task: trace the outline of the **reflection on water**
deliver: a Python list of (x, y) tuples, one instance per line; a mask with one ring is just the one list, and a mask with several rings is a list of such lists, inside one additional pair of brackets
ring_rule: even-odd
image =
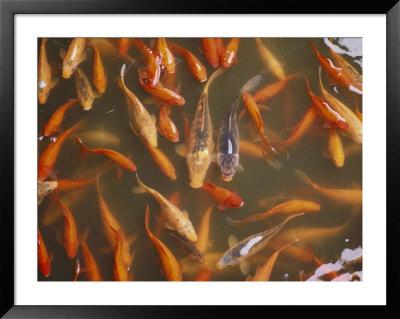
[[(203, 219), (206, 210), (217, 201), (204, 190), (190, 187), (186, 159), (176, 152), (176, 145), (186, 143), (187, 118), (192, 123), (204, 84), (197, 81), (190, 71), (184, 56), (177, 54), (175, 79), (169, 80), (161, 73), (161, 82), (170, 83), (185, 100), (184, 106), (173, 106), (169, 115), (179, 131), (179, 142), (174, 144), (158, 133), (158, 147), (175, 167), (177, 178), (172, 180), (164, 174), (154, 160), (152, 153), (131, 130), (124, 94), (118, 83), (122, 64), (126, 64), (125, 85), (138, 97), (150, 114), (158, 119), (161, 104), (140, 85), (137, 71), (146, 71), (147, 60), (139, 50), (131, 46), (124, 57), (118, 54), (116, 38), (105, 42), (99, 38), (97, 45), (101, 55), (107, 77), (107, 87), (104, 94), (95, 94), (92, 109), (84, 112), (78, 102), (67, 110), (56, 136), (70, 128), (80, 120), (85, 119), (84, 123), (65, 140), (52, 170), (50, 179), (90, 181), (84, 185), (58, 190), (60, 200), (71, 212), (75, 220), (79, 239), (86, 233), (86, 242), (104, 280), (113, 280), (115, 251), (117, 246), (116, 235), (105, 230), (95, 181), (97, 174), (101, 174), (99, 185), (104, 202), (123, 230), (129, 244), (128, 251), (134, 255), (130, 270), (137, 281), (165, 281), (163, 267), (157, 250), (145, 231), (145, 204), (150, 208), (149, 228), (168, 248), (178, 261), (183, 280), (193, 280), (204, 268), (211, 268), (211, 281), (241, 281), (247, 278), (240, 265), (218, 269), (216, 263), (230, 247), (232, 235), (239, 241), (279, 224), (291, 214), (305, 211), (304, 215), (291, 220), (256, 254), (247, 259), (248, 274), (253, 276), (257, 269), (266, 263), (275, 250), (288, 243), (294, 242), (280, 252), (273, 266), (269, 281), (325, 280), (362, 280), (362, 214), (361, 203), (353, 204), (336, 199), (337, 193), (329, 196), (295, 174), (294, 169), (302, 170), (315, 185), (330, 190), (358, 190), (362, 184), (362, 149), (345, 133), (338, 133), (345, 155), (343, 167), (336, 167), (330, 158), (331, 128), (317, 115), (310, 126), (298, 140), (285, 146), (289, 155), (288, 159), (281, 155), (282, 168), (278, 171), (263, 158), (257, 129), (248, 113), (240, 114), (244, 108), (242, 101), (238, 109), (238, 129), (241, 142), (238, 169), (231, 182), (223, 181), (213, 155), (205, 180), (239, 195), (244, 203), (241, 207), (221, 209), (221, 205), (215, 205), (207, 218)], [(312, 105), (303, 77), (309, 80), (311, 92), (322, 98), (318, 75), (320, 63), (307, 42), (312, 40), (322, 55), (330, 57), (329, 47), (341, 55), (357, 72), (362, 73), (362, 40), (357, 38), (312, 39), (294, 38), (273, 38), (261, 40), (278, 60), (286, 76), (301, 72), (286, 82), (281, 90), (265, 101), (258, 102), (264, 124), (264, 133), (270, 143), (287, 140)], [(236, 62), (210, 85), (208, 97), (212, 129), (212, 140), (216, 145), (218, 128), (226, 113), (245, 82), (258, 74), (262, 75), (261, 81), (251, 94), (281, 79), (263, 63), (254, 38), (242, 38), (239, 44)], [(203, 264), (190, 258), (190, 248), (185, 247), (165, 229), (165, 220), (160, 214), (160, 206), (150, 194), (137, 192), (136, 174), (128, 170), (121, 171), (108, 157), (101, 154), (85, 153), (74, 137), (79, 137), (88, 148), (111, 148), (131, 159), (136, 165), (138, 174), (144, 183), (175, 203), (182, 211), (186, 211), (198, 234), (202, 224), (209, 220), (208, 239)], [(38, 208), (38, 225), (48, 251), (55, 254), (51, 264), (51, 275), (46, 278), (38, 271), (38, 280), (69, 281), (74, 279), (75, 259), (79, 258), (81, 267), (85, 268), (84, 256), (81, 248), (75, 258), (68, 258), (60, 242), (64, 241), (64, 219), (53, 193), (44, 199)], [(60, 48), (67, 49), (72, 39), (49, 39), (46, 47), (53, 78), (59, 81), (51, 90), (46, 103), (38, 106), (38, 158), (55, 138), (43, 136), (44, 125), (58, 107), (77, 96), (74, 77), (67, 79), (61, 77), (62, 60), (60, 56)], [(356, 106), (362, 114), (362, 96), (339, 85), (323, 70), (321, 80), (325, 89), (354, 112)], [(195, 54), (206, 69), (209, 79), (214, 69), (205, 57), (200, 39), (175, 38), (170, 40)], [(93, 89), (93, 49), (87, 44), (85, 51), (87, 57), (78, 67), (86, 74)], [(274, 208), (276, 213), (238, 227), (227, 222), (227, 218), (241, 220)], [(304, 207), (273, 207), (295, 200), (316, 202), (321, 209), (307, 212)], [(83, 272), (76, 280), (88, 280), (88, 276)], [(154, 39), (143, 39), (150, 46)], [(230, 39), (224, 39), (225, 46)]]

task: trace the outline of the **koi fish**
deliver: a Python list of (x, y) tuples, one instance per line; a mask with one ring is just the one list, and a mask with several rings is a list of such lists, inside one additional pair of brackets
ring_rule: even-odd
[(75, 86), (78, 100), (84, 111), (90, 110), (94, 101), (94, 94), (92, 88), (88, 79), (84, 72), (79, 68), (77, 68), (77, 69), (74, 76), (75, 80)]
[(151, 145), (139, 135), (133, 127), (131, 123), (130, 124), (132, 130), (139, 138), (145, 145), (148, 150), (158, 166), (162, 172), (172, 180), (175, 180), (177, 177), (175, 168), (171, 161), (168, 158), (159, 148), (155, 147), (151, 147)]
[(75, 137), (77, 141), (84, 150), (89, 152), (96, 153), (104, 155), (109, 158), (123, 168), (131, 171), (134, 172), (136, 171), (136, 165), (129, 158), (114, 150), (101, 148), (97, 149), (91, 149), (85, 146), (79, 137), (75, 136), (77, 137)]
[(166, 111), (167, 107), (164, 105), (161, 109), (159, 115), (159, 126), (160, 130), (165, 137), (171, 142), (175, 143), (179, 141), (179, 132), (177, 128), (174, 123), (168, 115)]
[[(116, 245), (114, 249), (114, 260), (113, 269), (114, 281), (131, 281), (133, 278), (133, 273), (129, 272), (129, 264), (126, 264), (123, 257), (123, 243), (125, 240), (125, 234), (122, 229), (115, 229), (111, 226), (109, 226), (114, 233), (116, 240)], [(133, 259), (133, 254), (132, 257)]]
[(315, 121), (316, 117), (317, 117), (316, 112), (314, 109), (313, 105), (311, 105), (306, 112), (302, 118), (294, 128), (291, 133), (289, 137), (286, 140), (272, 143), (275, 146), (283, 146), (283, 147), (291, 145), (299, 141), (310, 128)]
[(282, 167), (282, 163), (273, 158), (281, 152), (288, 154), (286, 150), (282, 148), (275, 148), (271, 146), (264, 134), (264, 124), (259, 110), (252, 96), (248, 93), (244, 92), (242, 95), (243, 101), (246, 108), (254, 123), (256, 124), (261, 141), (261, 149), (264, 157), (274, 168), (278, 170)]
[(52, 115), (48, 121), (45, 125), (44, 130), (44, 135), (46, 136), (50, 136), (56, 133), (58, 130), (64, 118), (64, 116), (67, 110), (77, 102), (77, 100), (73, 99), (61, 105)]
[(204, 264), (205, 262), (204, 253), (202, 252), (193, 244), (179, 235), (175, 233), (169, 232), (170, 235), (176, 240), (179, 245), (179, 246), (184, 252), (187, 255), (193, 260), (200, 263)]
[(217, 141), (217, 162), (218, 166), (221, 176), (224, 181), (231, 181), (236, 172), (239, 161), (239, 133), (237, 123), (237, 118), (236, 114), (238, 106), (240, 101), (240, 97), (236, 97), (234, 101), (229, 109), (225, 114), (224, 118), (220, 125)]
[(57, 158), (63, 144), (67, 137), (75, 130), (81, 126), (85, 122), (81, 120), (73, 126), (59, 135), (58, 136), (56, 141), (49, 144), (40, 156), (38, 168), (38, 182), (42, 182), (48, 177), (52, 170), (54, 164)]
[(281, 80), (283, 80), (287, 77), (280, 63), (272, 53), (262, 42), (259, 38), (255, 39), (258, 50), (263, 62), (266, 66), (275, 76)]
[(115, 251), (118, 243), (118, 237), (120, 239), (122, 247), (122, 258), (125, 265), (129, 268), (132, 262), (134, 255), (130, 253), (130, 246), (133, 241), (134, 237), (126, 238), (125, 234), (121, 235), (122, 236), (116, 236), (115, 231), (124, 232), (118, 221), (112, 213), (106, 203), (101, 193), (99, 182), (99, 174), (96, 179), (96, 186), (98, 197), (100, 209), (101, 216), (106, 235), (109, 242)]
[(107, 78), (102, 61), (99, 51), (96, 45), (94, 43), (93, 46), (94, 53), (93, 72), (93, 83), (99, 93), (102, 94), (105, 92), (107, 83)]
[(240, 152), (257, 158), (264, 158), (262, 151), (259, 146), (257, 146), (254, 144), (250, 142), (243, 140), (239, 140), (239, 142)]
[(281, 251), (288, 247), (288, 246), (292, 244), (292, 241), (284, 246), (278, 249), (274, 252), (263, 266), (258, 268), (256, 272), (252, 278), (247, 280), (252, 281), (269, 281), (269, 279), (276, 261)]
[(307, 91), (314, 106), (320, 116), (334, 127), (343, 131), (348, 130), (349, 126), (345, 118), (344, 118), (338, 113), (334, 110), (332, 108), (324, 99), (315, 95), (311, 92), (307, 78), (305, 78), (307, 89)]
[(328, 143), (328, 153), (331, 160), (333, 164), (337, 167), (343, 167), (345, 158), (345, 155), (342, 142), (340, 137), (337, 132), (335, 128), (330, 128)]
[(46, 48), (47, 38), (43, 38), (41, 44), (39, 55), (38, 70), (38, 96), (39, 104), (45, 104), (49, 95), (50, 90), (58, 83), (58, 80), (52, 80), (51, 76), (51, 69), (47, 59)]
[(62, 210), (64, 217), (64, 240), (63, 245), (65, 249), (66, 253), (69, 258), (73, 258), (76, 256), (79, 246), (79, 242), (75, 220), (71, 212), (59, 199), (57, 191), (55, 191), (56, 196), (56, 200)]
[(92, 145), (106, 145), (110, 147), (116, 147), (120, 146), (121, 142), (121, 139), (117, 136), (105, 130), (94, 130), (92, 131), (85, 131), (81, 133), (80, 134), (80, 138), (88, 143)]
[(202, 188), (219, 202), (218, 209), (221, 210), (228, 208), (226, 207), (231, 207), (235, 208), (243, 206), (244, 203), (241, 197), (237, 194), (232, 192), (227, 189), (220, 187), (214, 185), (209, 182), (205, 182), (202, 187)]
[(182, 281), (182, 275), (180, 267), (178, 262), (175, 257), (165, 244), (155, 236), (151, 232), (148, 225), (150, 212), (148, 204), (146, 204), (145, 215), (145, 228), (148, 236), (155, 246), (158, 252), (161, 262), (163, 268), (163, 272), (165, 276), (168, 281)]
[(206, 69), (204, 66), (196, 56), (188, 50), (181, 47), (171, 42), (168, 42), (172, 45), (173, 49), (180, 53), (185, 59), (188, 65), (190, 71), (194, 78), (200, 82), (205, 82), (207, 79), (207, 74)]
[(362, 94), (362, 87), (359, 83), (355, 82), (349, 77), (348, 73), (341, 68), (334, 65), (332, 61), (324, 56), (320, 54), (320, 53), (313, 42), (309, 41), (309, 45), (316, 55), (321, 65), (332, 78), (339, 84), (359, 94)]
[(131, 43), (131, 39), (129, 38), (119, 38), (118, 41), (118, 53), (122, 56), (126, 54), (129, 48)]
[(156, 50), (161, 60), (161, 64), (164, 69), (169, 73), (175, 73), (175, 59), (172, 53), (169, 49), (168, 44), (165, 38), (157, 38), (156, 43)]
[(56, 182), (58, 182), (57, 191), (64, 191), (80, 187), (89, 185), (95, 182), (97, 180), (95, 179), (77, 179), (71, 180), (63, 179)]
[(362, 77), (357, 70), (338, 53), (333, 50), (331, 46), (329, 49), (332, 59), (335, 65), (336, 65), (340, 68), (346, 73), (348, 78), (350, 79), (353, 84), (354, 82), (354, 87), (359, 90), (362, 91)]
[(348, 124), (348, 128), (344, 133), (349, 136), (356, 144), (362, 144), (362, 123), (355, 113), (351, 111), (348, 107), (338, 100), (327, 91), (325, 89), (322, 84), (321, 75), (321, 70), (319, 70), (319, 82), (322, 94), (325, 99), (333, 109), (338, 113), (345, 119)]
[(119, 82), (122, 90), (124, 91), (128, 110), (131, 122), (136, 131), (146, 140), (151, 147), (157, 147), (157, 130), (155, 124), (155, 117), (151, 116), (139, 100), (126, 86), (124, 82), (124, 77), (126, 69), (126, 65), (124, 64), (121, 69)]
[(210, 281), (212, 270), (211, 268), (204, 268), (206, 269), (202, 270), (194, 280), (195, 281)]
[(199, 188), (203, 185), (203, 181), (206, 175), (206, 173), (211, 162), (211, 155), (214, 145), (212, 139), (212, 124), (209, 111), (208, 98), (208, 89), (213, 80), (226, 70), (222, 68), (218, 68), (212, 75), (205, 86), (201, 95), (200, 96), (199, 101), (193, 121), (190, 129), (189, 136), (188, 153), (187, 151), (186, 161), (189, 173), (190, 186), (194, 188)]
[(49, 254), (46, 247), (40, 232), (38, 228), (38, 266), (40, 271), (45, 277), (49, 277), (51, 272), (51, 262), (54, 256), (53, 254)]
[(161, 210), (161, 214), (165, 216), (166, 222), (166, 226), (178, 232), (182, 236), (192, 242), (197, 242), (197, 236), (193, 226), (187, 214), (181, 211), (178, 207), (174, 205), (158, 192), (155, 190), (143, 184), (136, 173), (136, 177), (138, 184), (142, 187), (148, 192), (156, 199), (160, 206)]
[(82, 253), (85, 265), (85, 266), (89, 281), (103, 281), (100, 271), (96, 262), (85, 241), (84, 239), (81, 243)]
[(203, 38), (201, 39), (206, 58), (212, 67), (216, 68), (219, 67), (220, 61), (220, 57), (215, 39), (216, 38)]
[(232, 266), (241, 263), (258, 252), (265, 247), (269, 240), (273, 237), (284, 227), (287, 222), (296, 217), (303, 215), (305, 213), (296, 213), (288, 216), (284, 221), (277, 225), (262, 232), (247, 237), (235, 245), (234, 245), (225, 252), (217, 263), (216, 265), (218, 269), (222, 269), (228, 266)]
[(209, 232), (210, 216), (212, 211), (214, 207), (214, 205), (213, 205), (208, 208), (204, 214), (199, 226), (198, 231), (198, 238), (195, 244), (195, 245), (198, 249), (200, 252), (205, 253), (209, 245)]
[(299, 73), (292, 74), (281, 80), (277, 82), (270, 84), (267, 86), (256, 92), (253, 96), (254, 101), (256, 102), (263, 101), (267, 100), (272, 97), (279, 93), (286, 85), (291, 79), (301, 74), (301, 72), (297, 72)]
[(63, 57), (62, 77), (66, 79), (70, 78), (72, 74), (76, 71), (78, 65), (86, 58), (86, 54), (84, 52), (85, 47), (86, 43), (86, 38), (74, 38), (70, 44), (67, 51)]
[[(220, 125), (217, 141), (217, 162), (223, 181), (231, 181), (237, 169), (239, 162), (239, 133), (237, 125), (237, 117), (236, 115), (238, 106), (240, 102), (240, 96), (237, 96), (231, 106), (226, 113)], [(240, 94), (251, 90), (261, 81), (261, 75), (256, 75), (245, 83), (240, 90)]]
[(234, 220), (230, 217), (226, 217), (227, 222), (232, 225), (243, 225), (249, 223), (247, 222), (252, 222), (264, 219), (270, 216), (277, 214), (289, 214), (297, 212), (309, 213), (310, 212), (316, 212), (320, 211), (320, 205), (317, 203), (312, 201), (298, 200), (291, 200), (284, 202), (273, 207), (266, 212), (252, 215), (242, 220)]
[(237, 59), (237, 52), (240, 38), (232, 38), (227, 45), (224, 50), (220, 57), (220, 61), (221, 65), (225, 68), (229, 68)]
[(320, 186), (312, 182), (311, 180), (305, 173), (298, 169), (295, 169), (294, 172), (303, 182), (310, 186), (321, 195), (330, 200), (344, 204), (354, 205), (358, 205), (362, 203), (362, 189), (342, 189), (328, 188)]
[(38, 183), (38, 205), (40, 205), (44, 198), (48, 195), (58, 187), (58, 182), (56, 181), (43, 181), (45, 182)]
[(150, 88), (155, 87), (159, 82), (160, 77), (161, 73), (161, 60), (158, 55), (147, 47), (141, 39), (132, 39), (130, 44), (132, 44), (141, 51), (144, 55), (146, 59), (146, 72), (142, 74), (145, 75), (145, 80)]
[(143, 88), (154, 97), (162, 102), (172, 105), (179, 106), (185, 105), (185, 101), (184, 97), (172, 90), (165, 87), (164, 86), (161, 82), (157, 82), (159, 83), (153, 87), (151, 87), (143, 80), (141, 76), (140, 75), (139, 80), (139, 81)]
[[(160, 216), (159, 217), (158, 222), (155, 228), (154, 233), (154, 234), (156, 237), (160, 237), (160, 235), (164, 227), (165, 221), (165, 217), (166, 216), (162, 215)], [(171, 194), (170, 194), (167, 199), (174, 205), (176, 206), (180, 206), (180, 194), (179, 192), (175, 192)]]

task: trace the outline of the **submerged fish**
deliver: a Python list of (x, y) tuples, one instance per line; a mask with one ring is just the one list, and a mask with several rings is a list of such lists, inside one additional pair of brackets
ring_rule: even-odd
[(45, 104), (49, 95), (50, 90), (58, 83), (58, 80), (52, 80), (51, 75), (51, 69), (47, 59), (46, 48), (47, 38), (43, 38), (42, 41), (39, 54), (38, 71), (38, 94), (39, 104)]
[(216, 265), (218, 269), (222, 269), (228, 266), (232, 266), (240, 263), (246, 259), (254, 255), (264, 248), (270, 239), (278, 233), (285, 225), (288, 221), (296, 217), (305, 214), (303, 213), (297, 213), (289, 216), (281, 223), (267, 230), (250, 236), (244, 239), (237, 244), (226, 251), (217, 263)]
[(161, 214), (164, 215), (169, 227), (177, 231), (181, 235), (185, 238), (192, 242), (197, 242), (197, 236), (193, 226), (187, 214), (183, 212), (177, 207), (169, 201), (157, 191), (147, 186), (141, 182), (137, 174), (136, 173), (136, 177), (138, 184), (148, 192), (156, 199), (160, 206), (161, 210)]
[(208, 89), (213, 80), (226, 70), (222, 68), (218, 68), (212, 75), (205, 86), (199, 100), (196, 112), (190, 129), (189, 138), (188, 151), (186, 159), (187, 165), (189, 172), (190, 186), (194, 188), (199, 188), (203, 185), (203, 181), (206, 175), (206, 173), (211, 162), (211, 155), (214, 145), (212, 139), (212, 124), (209, 111), (208, 98)]
[(75, 73), (75, 86), (78, 100), (82, 107), (84, 111), (90, 110), (94, 101), (94, 94), (92, 88), (88, 79), (84, 72), (79, 68), (78, 67)]
[(66, 79), (70, 78), (72, 74), (76, 71), (78, 65), (86, 58), (86, 54), (84, 52), (85, 47), (86, 43), (86, 38), (74, 38), (70, 44), (68, 49), (66, 53), (62, 54), (63, 60), (62, 77)]

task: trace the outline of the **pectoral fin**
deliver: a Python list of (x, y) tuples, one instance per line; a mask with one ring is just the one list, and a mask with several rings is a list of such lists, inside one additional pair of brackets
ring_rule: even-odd
[(241, 261), (239, 264), (241, 272), (244, 276), (248, 276), (250, 272), (250, 268), (248, 263), (245, 261)]
[(238, 243), (239, 242), (236, 236), (232, 235), (231, 234), (228, 238), (228, 243), (230, 248), (236, 246)]

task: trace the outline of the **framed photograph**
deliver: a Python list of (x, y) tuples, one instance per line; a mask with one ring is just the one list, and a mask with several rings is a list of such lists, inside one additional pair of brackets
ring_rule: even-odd
[(207, 315), (211, 311), (245, 315), (250, 306), (270, 306), (267, 312), (307, 314), (309, 306), (327, 306), (338, 315), (369, 310), (371, 305), (384, 316), (400, 313), (394, 301), (394, 229), (396, 222), (394, 200), (390, 181), (397, 179), (399, 115), (400, 4), (396, 1), (340, 1), (330, 8), (314, 1), (300, 4), (289, 1), (260, 8), (256, 3), (246, 3), (246, 9), (208, 2), (196, 5), (174, 1), (1, 1), (1, 96), (0, 117), (3, 193), (3, 266), (1, 315), (7, 318), (116, 318)]

